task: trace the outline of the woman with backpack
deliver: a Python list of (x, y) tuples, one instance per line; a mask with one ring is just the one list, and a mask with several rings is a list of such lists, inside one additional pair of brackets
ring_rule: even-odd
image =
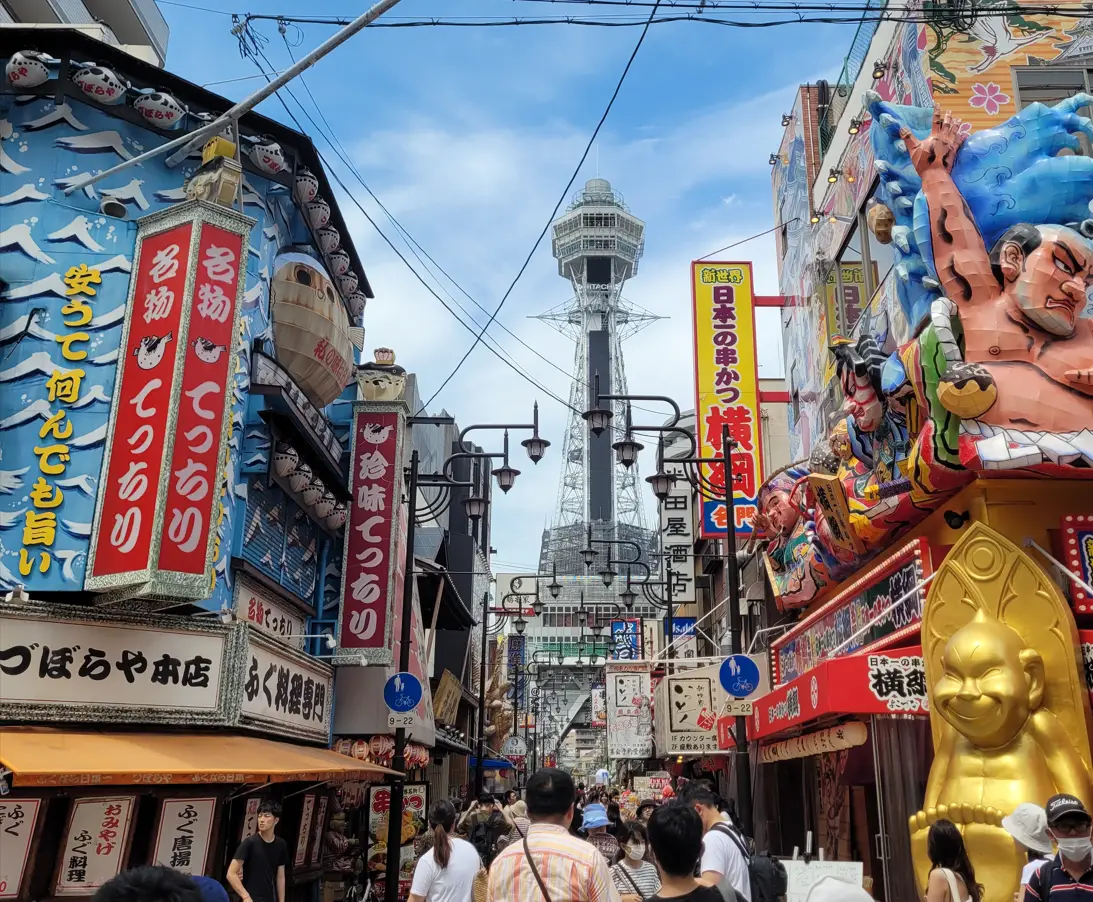
[(620, 859), (610, 870), (614, 885), (622, 897), (622, 902), (642, 902), (656, 894), (661, 889), (661, 882), (656, 866), (645, 859), (648, 846), (648, 835), (644, 825), (635, 821), (622, 821), (618, 826), (617, 838), (620, 845)]
[(456, 819), (455, 807), (447, 800), (442, 798), (432, 805), (429, 812), (429, 824), (433, 834), (433, 847), (418, 860), (412, 882), (409, 902), (470, 902), (475, 878), (483, 866), (479, 854), (470, 843), (452, 835)]

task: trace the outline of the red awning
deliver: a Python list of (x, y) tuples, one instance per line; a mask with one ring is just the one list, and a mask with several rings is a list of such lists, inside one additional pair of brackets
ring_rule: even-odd
[(843, 656), (826, 661), (794, 680), (755, 700), (748, 724), (748, 739), (766, 740), (826, 716), (886, 714), (929, 715), (924, 665), (919, 646), (880, 653)]

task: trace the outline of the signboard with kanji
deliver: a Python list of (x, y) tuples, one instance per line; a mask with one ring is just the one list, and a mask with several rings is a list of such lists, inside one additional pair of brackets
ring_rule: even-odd
[(99, 887), (118, 874), (122, 867), (131, 835), (136, 797), (130, 795), (114, 797), (92, 797), (78, 798), (73, 801), (64, 835), (62, 850), (59, 854), (54, 896), (92, 896)]
[(687, 478), (684, 465), (665, 460), (664, 471), (677, 477), (668, 496), (660, 502), (660, 535), (661, 547), (669, 559), (671, 582), (670, 588), (672, 602), (679, 604), (693, 604), (696, 598), (694, 544), (696, 536), (692, 487)]
[[(751, 534), (751, 521), (757, 510), (757, 492), (763, 480), (758, 375), (751, 263), (694, 261), (691, 266), (695, 353), (696, 423), (699, 456), (706, 459), (722, 455), (723, 427), (727, 427), (730, 438), (736, 443), (730, 457), (734, 503), (733, 527), (737, 533)], [(724, 501), (703, 499), (700, 531), (703, 538), (714, 538), (726, 535), (727, 516)], [(705, 474), (712, 485), (724, 491), (725, 475), (723, 464), (703, 464)]]

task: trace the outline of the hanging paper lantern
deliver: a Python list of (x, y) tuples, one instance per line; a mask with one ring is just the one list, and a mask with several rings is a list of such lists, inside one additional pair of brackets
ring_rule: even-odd
[(252, 161), (259, 170), (270, 175), (276, 175), (286, 170), (286, 165), (283, 151), (280, 145), (271, 139), (264, 138), (253, 145), (249, 154)]
[(359, 283), (357, 276), (352, 272), (349, 272), (335, 277), (340, 291), (343, 296), (348, 296), (352, 294), (357, 290)]
[(306, 488), (313, 478), (313, 473), (309, 465), (305, 463), (299, 463), (289, 479), (289, 484), (292, 491), (296, 493), (301, 493)]
[(351, 261), (348, 255), (343, 250), (338, 250), (331, 253), (327, 256), (327, 264), (336, 277), (341, 276), (347, 273), (351, 265)]
[(330, 225), (317, 229), (316, 236), (321, 250), (324, 255), (331, 254), (339, 248), (341, 239), (340, 234), (336, 228)]
[(301, 492), (301, 497), (304, 503), (307, 507), (311, 507), (316, 504), (326, 491), (324, 483), (316, 476)]
[(335, 531), (339, 530), (346, 522), (348, 515), (347, 506), (342, 502), (337, 502), (333, 511), (326, 518), (325, 523), (328, 529)]
[(49, 78), (50, 72), (44, 55), (36, 51), (27, 50), (14, 53), (9, 59), (5, 67), (5, 72), (10, 84), (19, 88), (33, 88), (44, 84)]
[(371, 752), (368, 741), (362, 740), (357, 740), (352, 743), (351, 753), (352, 757), (362, 761), (368, 761), (371, 757)]
[(363, 313), (366, 307), (367, 302), (367, 298), (365, 294), (358, 290), (348, 295), (346, 299), (349, 304), (355, 318), (359, 318)]
[(298, 204), (302, 206), (310, 202), (316, 197), (319, 186), (319, 180), (307, 167), (302, 167), (296, 172), (294, 183), (294, 196)]
[(331, 515), (335, 508), (336, 504), (336, 497), (330, 492), (325, 492), (319, 500), (314, 504), (314, 513), (317, 518), (324, 520)]
[(279, 477), (287, 478), (294, 472), (299, 462), (299, 455), (296, 449), (284, 442), (278, 442), (272, 457), (272, 463), (274, 471)]
[(321, 197), (317, 196), (312, 200), (304, 205), (308, 221), (312, 228), (316, 230), (327, 225), (330, 219), (331, 210), (329, 204)]
[(162, 129), (171, 129), (179, 124), (186, 112), (184, 107), (172, 96), (164, 92), (154, 92), (140, 96), (134, 103), (134, 107), (146, 121)]
[(85, 65), (79, 69), (73, 77), (73, 81), (88, 98), (104, 105), (117, 105), (124, 101), (128, 87), (113, 71), (105, 67), (90, 65)]
[(352, 749), (353, 741), (347, 738), (339, 738), (334, 745), (334, 751), (340, 754), (346, 755), (350, 755)]
[(379, 761), (383, 761), (393, 756), (394, 746), (394, 738), (388, 735), (378, 735), (372, 737), (370, 741), (370, 748), (373, 760)]

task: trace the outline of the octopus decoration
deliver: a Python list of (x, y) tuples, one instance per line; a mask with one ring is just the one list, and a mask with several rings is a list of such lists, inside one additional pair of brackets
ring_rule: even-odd
[(871, 225), (895, 246), (901, 307), (915, 327), (915, 337), (900, 348), (890, 347), (885, 322), (871, 323), (854, 340), (836, 337), (830, 349), (846, 403), (832, 427), (827, 447), (770, 479), (760, 492), (759, 537), (766, 542), (767, 569), (782, 610), (806, 607), (916, 524), (960, 488), (982, 474), (1093, 479), (1093, 321), (1086, 297), (1093, 286), (1093, 158), (1068, 154), (1093, 137), (1093, 124), (1075, 111), (1093, 104), (1093, 97), (1081, 93), (1050, 108), (1036, 102), (997, 128), (970, 135), (949, 112), (888, 104), (872, 94), (867, 99), (876, 125), (870, 130), (881, 181)]

